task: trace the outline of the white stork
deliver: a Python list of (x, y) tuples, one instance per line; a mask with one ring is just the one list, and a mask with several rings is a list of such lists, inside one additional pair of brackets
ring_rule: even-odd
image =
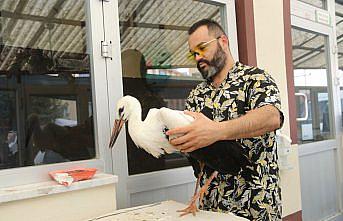
[[(113, 128), (109, 146), (112, 148), (124, 123), (128, 120), (128, 128), (130, 136), (136, 145), (157, 158), (166, 153), (173, 153), (179, 151), (169, 143), (169, 138), (164, 134), (168, 129), (172, 129), (178, 127), (185, 126), (191, 123), (195, 119), (192, 117), (183, 113), (183, 111), (173, 110), (164, 107), (159, 109), (155, 108), (150, 109), (144, 121), (142, 121), (142, 111), (140, 102), (135, 98), (131, 96), (125, 96), (117, 102), (117, 109), (118, 119), (116, 119)], [(197, 181), (194, 195), (189, 206), (185, 209), (179, 211), (184, 213), (180, 215), (191, 213), (194, 215), (197, 210), (196, 204), (196, 200), (198, 197), (202, 197), (207, 188), (201, 188), (202, 193), (198, 191), (200, 176), (199, 176)]]

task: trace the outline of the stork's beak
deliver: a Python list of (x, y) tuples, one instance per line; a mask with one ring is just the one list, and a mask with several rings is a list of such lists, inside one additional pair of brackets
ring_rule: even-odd
[(126, 120), (122, 119), (124, 118), (122, 116), (119, 120), (117, 119), (115, 120), (114, 125), (112, 131), (111, 137), (110, 139), (109, 148), (112, 148), (114, 145), (122, 128), (126, 121)]

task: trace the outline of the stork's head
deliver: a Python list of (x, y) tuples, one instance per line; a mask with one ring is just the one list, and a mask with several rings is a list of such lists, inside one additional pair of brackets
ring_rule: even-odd
[(133, 114), (137, 113), (141, 113), (141, 106), (139, 101), (135, 98), (131, 96), (127, 95), (122, 98), (117, 102), (116, 115), (117, 116), (113, 127), (109, 146), (111, 148), (113, 147), (121, 130), (123, 126), (130, 118)]

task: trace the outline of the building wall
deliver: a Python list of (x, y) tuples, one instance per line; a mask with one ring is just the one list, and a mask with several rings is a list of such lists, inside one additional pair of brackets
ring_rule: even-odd
[(55, 194), (23, 200), (13, 201), (0, 204), (0, 210), (1, 212), (0, 221), (44, 221), (50, 220), (77, 221), (83, 221), (112, 212), (116, 209), (115, 192), (115, 188), (113, 184), (81, 190)]
[[(281, 94), (282, 108), (285, 118), (284, 125), (281, 132), (285, 134), (290, 135), (287, 86), (285, 57), (284, 34), (283, 1), (284, 0), (256, 0), (253, 2), (254, 10), (254, 20), (255, 28), (256, 48), (257, 66), (266, 70), (274, 77), (279, 87)], [(292, 145), (291, 152), (288, 159), (293, 168), (289, 170), (285, 170), (281, 171), (281, 181), (283, 208), (283, 216), (287, 216), (301, 210), (301, 200), (298, 150), (296, 145)]]

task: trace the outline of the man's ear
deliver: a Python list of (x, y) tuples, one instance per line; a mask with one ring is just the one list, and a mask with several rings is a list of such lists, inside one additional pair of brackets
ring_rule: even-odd
[(223, 45), (227, 45), (229, 48), (229, 40), (227, 36), (226, 35), (222, 35), (222, 37), (220, 39), (223, 44)]

